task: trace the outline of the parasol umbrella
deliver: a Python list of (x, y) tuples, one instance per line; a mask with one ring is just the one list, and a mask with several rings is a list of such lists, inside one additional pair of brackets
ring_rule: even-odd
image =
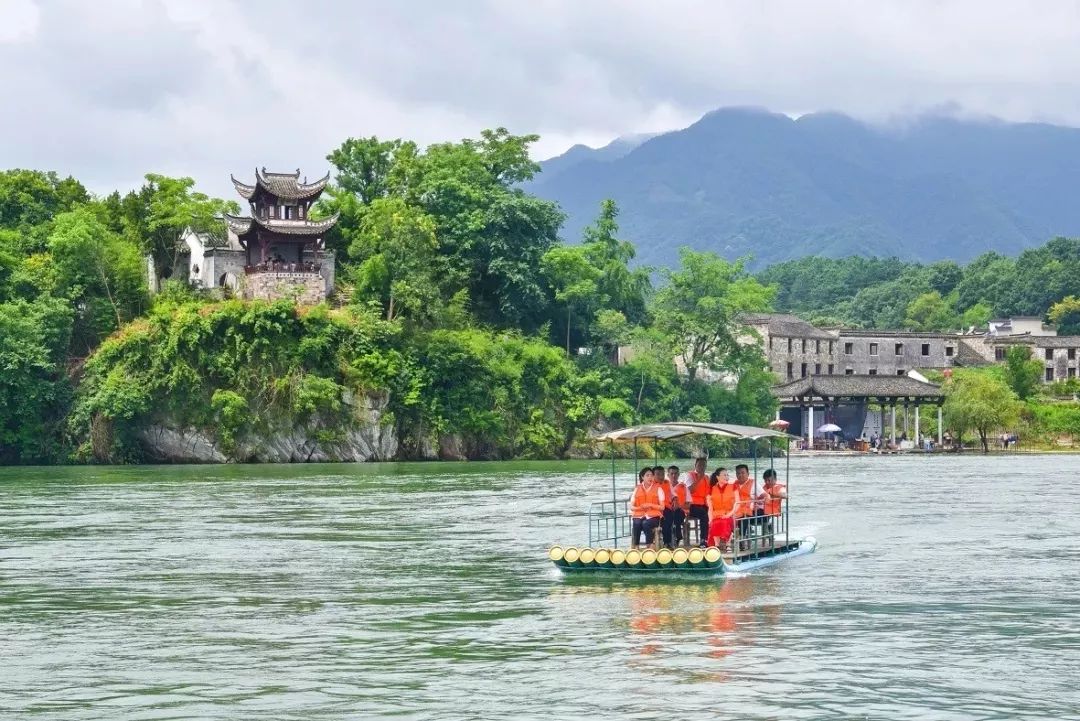
[(790, 422), (781, 419), (777, 419), (772, 421), (767, 424), (769, 428), (785, 429), (790, 426)]
[(819, 427), (817, 430), (820, 433), (831, 433), (840, 432), (842, 429), (837, 424), (828, 423)]

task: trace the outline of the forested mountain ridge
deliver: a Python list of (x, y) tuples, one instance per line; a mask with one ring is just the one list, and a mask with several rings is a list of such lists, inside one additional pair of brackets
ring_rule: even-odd
[(1080, 172), (1080, 129), (1032, 123), (924, 117), (893, 127), (873, 126), (836, 113), (814, 113), (797, 119), (756, 109), (728, 108), (711, 112), (687, 128), (650, 138), (620, 156), (579, 147), (541, 164), (543, 171), (528, 188), (535, 195), (557, 201), (568, 217), (563, 237), (576, 239), (602, 199), (612, 197), (623, 211), (620, 220), (624, 236), (639, 247), (639, 262), (660, 267), (675, 264), (679, 246), (713, 251), (729, 258), (751, 255), (755, 267), (804, 256), (895, 256), (909, 261), (970, 260), (987, 250), (1013, 255), (1055, 236), (1080, 234), (1080, 205), (1074, 201)]

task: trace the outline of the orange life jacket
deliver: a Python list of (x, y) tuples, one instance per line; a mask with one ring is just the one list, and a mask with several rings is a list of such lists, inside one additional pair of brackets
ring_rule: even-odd
[(659, 484), (654, 482), (649, 489), (639, 484), (635, 489), (632, 496), (631, 511), (632, 516), (636, 518), (657, 518), (661, 516), (661, 511), (657, 508), (646, 509), (642, 508), (645, 504), (653, 504), (657, 506), (661, 504), (660, 498), (661, 490)]
[(710, 489), (709, 479), (708, 475), (702, 474), (699, 476), (696, 471), (689, 471), (688, 487), (696, 480), (700, 477), (700, 482), (695, 488), (691, 490), (691, 497), (690, 501), (692, 505), (706, 505)]
[(785, 487), (779, 484), (774, 484), (771, 488), (765, 490), (767, 497), (764, 503), (764, 514), (773, 516), (781, 514), (783, 497), (779, 494), (784, 493)]
[(674, 496), (673, 507), (686, 510), (689, 500), (689, 492), (687, 486), (683, 483), (676, 483), (673, 493)]
[(658, 485), (664, 493), (664, 509), (672, 509), (672, 504), (673, 496), (670, 482), (666, 478), (662, 481), (657, 482)]
[(710, 491), (710, 518), (714, 520), (718, 518), (726, 516), (731, 513), (732, 508), (738, 499), (738, 495), (735, 483), (718, 484)]
[(735, 517), (738, 518), (754, 515), (754, 502), (753, 495), (754, 479), (747, 479), (747, 481), (741, 484), (736, 484), (738, 487), (738, 498), (739, 502), (736, 509)]

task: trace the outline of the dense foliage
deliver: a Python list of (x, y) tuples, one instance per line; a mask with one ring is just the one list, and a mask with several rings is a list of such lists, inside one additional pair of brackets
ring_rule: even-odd
[[(94, 199), (75, 181), (29, 170), (0, 173), (0, 389), (0, 460), (6, 462), (125, 461), (143, 458), (142, 432), (153, 425), (198, 429), (239, 461), (259, 435), (280, 426), (300, 428), (317, 442), (333, 443), (353, 426), (371, 422), (365, 400), (375, 399), (398, 435), (401, 457), (428, 457), (444, 446), (470, 458), (564, 457), (597, 426), (682, 417), (762, 424), (775, 408), (761, 352), (736, 345), (739, 311), (768, 309), (773, 294), (737, 264), (710, 254), (688, 252), (657, 293), (648, 268), (634, 267), (635, 247), (619, 237), (618, 208), (611, 202), (600, 203), (597, 219), (574, 245), (559, 241), (560, 209), (521, 188), (537, 169), (527, 153), (534, 136), (515, 136), (500, 128), (475, 139), (420, 148), (405, 140), (349, 139), (327, 157), (338, 172), (317, 212), (342, 214), (330, 243), (338, 252), (340, 286), (331, 304), (312, 307), (225, 299), (168, 278), (181, 275), (179, 237), (186, 226), (213, 235), (222, 231), (217, 216), (236, 205), (197, 193), (190, 179), (149, 175), (140, 191)], [(699, 350), (681, 375), (673, 359), (688, 342)], [(146, 257), (163, 289), (149, 296)], [(636, 348), (628, 362), (614, 364), (619, 345)], [(724, 380), (708, 384), (693, 376), (705, 369)]]
[(840, 259), (809, 257), (773, 265), (756, 275), (761, 282), (777, 286), (776, 309), (802, 314), (809, 319), (858, 327), (934, 331), (952, 331), (983, 325), (990, 317), (1039, 316), (1061, 325), (1061, 333), (1080, 332), (1080, 239), (1056, 238), (1037, 248), (1025, 250), (1015, 259), (992, 252), (981, 255), (963, 267), (949, 260), (929, 264), (905, 263), (895, 258), (884, 259), (853, 256)]

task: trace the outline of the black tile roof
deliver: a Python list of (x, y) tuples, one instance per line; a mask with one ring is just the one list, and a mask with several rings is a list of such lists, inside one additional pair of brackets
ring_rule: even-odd
[(312, 236), (324, 234), (336, 224), (340, 214), (335, 213), (334, 215), (322, 220), (289, 220), (263, 219), (225, 214), (224, 218), (230, 229), (240, 237), (251, 230), (253, 224), (273, 232), (285, 235)]
[(269, 194), (283, 200), (307, 200), (318, 196), (328, 183), (330, 176), (329, 172), (322, 178), (312, 183), (300, 182), (300, 169), (293, 173), (281, 173), (269, 172), (263, 168), (255, 170), (256, 180), (254, 186), (244, 183), (230, 176), (235, 188), (242, 197), (249, 200), (255, 195), (257, 188), (261, 187)]
[(834, 397), (889, 397), (940, 398), (942, 394), (941, 386), (923, 382), (907, 376), (877, 375), (817, 375), (798, 379), (772, 387), (772, 394), (779, 398), (787, 398), (808, 396), (829, 398)]
[(752, 313), (741, 316), (740, 320), (747, 325), (756, 326), (766, 326), (770, 336), (830, 340), (834, 340), (838, 337), (832, 333), (823, 330), (794, 315), (774, 313)]

